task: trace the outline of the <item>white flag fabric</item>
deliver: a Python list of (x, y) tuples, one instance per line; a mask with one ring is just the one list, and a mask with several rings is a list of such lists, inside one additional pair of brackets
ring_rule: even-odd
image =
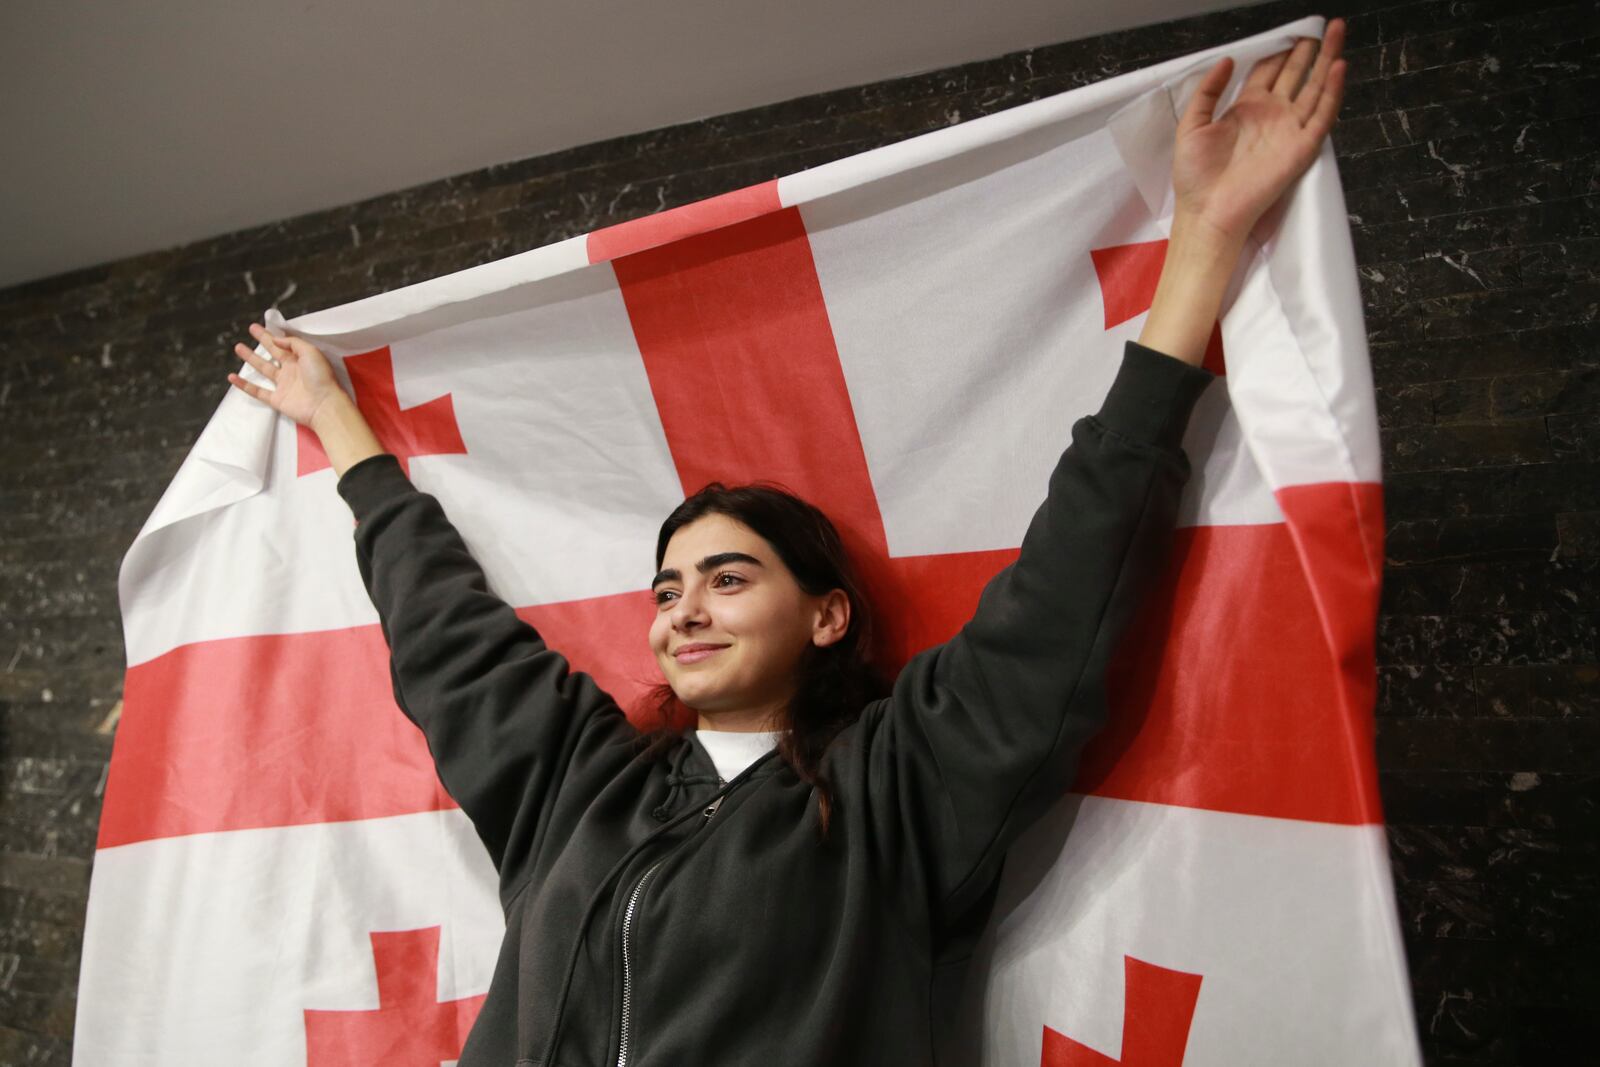
[[(707, 481), (778, 480), (828, 511), (879, 590), (895, 658), (949, 637), (972, 611), (983, 582), (1012, 559), (1074, 420), (1097, 409), (1152, 299), (1171, 220), (1170, 153), (1177, 119), (1204, 71), (1224, 53), (1237, 61), (1225, 108), (1254, 62), (1324, 28), (1315, 18), (787, 177), (354, 303), (267, 325), (317, 343), (417, 486), (439, 497), (500, 596), (625, 705), (659, 677), (645, 641), (655, 531), (670, 509)], [(1383, 533), (1376, 417), (1353, 253), (1332, 148), (1327, 146), (1245, 251), (1205, 362), (1223, 378), (1204, 394), (1183, 442), (1194, 463), (1171, 564), (1115, 659), (1111, 723), (1085, 754), (1075, 787), (1010, 853), (964, 1008), (985, 1065), (1398, 1065), (1420, 1063), (1387, 857), (1373, 754), (1374, 636)], [(488, 985), (504, 926), (488, 855), (436, 777), (422, 736), (394, 705), (383, 636), (354, 562), (351, 517), (315, 437), (231, 388), (125, 557), (119, 581), (129, 666), (90, 890), (74, 1058), (87, 1066), (431, 1064), (455, 1059)]]

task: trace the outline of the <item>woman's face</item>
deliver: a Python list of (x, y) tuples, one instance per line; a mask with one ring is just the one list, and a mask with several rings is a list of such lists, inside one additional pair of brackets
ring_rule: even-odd
[(815, 597), (806, 593), (767, 541), (736, 519), (713, 513), (682, 527), (671, 537), (653, 586), (657, 609), (650, 631), (650, 645), (665, 678), (681, 702), (700, 713), (777, 710), (787, 703), (797, 687), (801, 660), (809, 644), (826, 645), (838, 640), (848, 625), (848, 600), (841, 590)]

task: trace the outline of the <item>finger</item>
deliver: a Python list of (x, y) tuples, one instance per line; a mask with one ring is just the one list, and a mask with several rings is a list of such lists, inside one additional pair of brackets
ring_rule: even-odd
[(1195, 91), (1179, 123), (1179, 130), (1203, 126), (1212, 121), (1216, 106), (1232, 74), (1232, 57), (1223, 57), (1207, 74)]
[(264, 359), (241, 342), (235, 348), (235, 354), (271, 380), (275, 380), (278, 366)]
[(1336, 18), (1327, 22), (1322, 39), (1322, 51), (1327, 53), (1330, 63), (1339, 58), (1346, 39), (1348, 27), (1346, 21), (1341, 18)]
[(288, 345), (288, 338), (277, 338), (259, 324), (252, 324), (249, 332), (268, 350), (268, 354), (275, 360), (280, 361), (290, 357), (292, 351)]
[(1246, 81), (1246, 88), (1255, 89), (1270, 90), (1291, 51), (1285, 51), (1261, 59), (1253, 67)]
[(1309, 122), (1315, 113), (1327, 84), (1328, 74), (1334, 61), (1338, 58), (1343, 36), (1343, 23), (1335, 19), (1328, 27), (1317, 55), (1316, 61), (1304, 86), (1294, 100), (1293, 109), (1302, 126)]
[(252, 397), (271, 406), (268, 391), (256, 385), (245, 380), (236, 374), (230, 372), (227, 376), (230, 383)]
[(1318, 42), (1313, 38), (1301, 38), (1292, 49), (1272, 86), (1271, 91), (1275, 94), (1292, 100), (1299, 89), (1316, 51)]
[(1326, 84), (1318, 100), (1316, 108), (1307, 124), (1307, 128), (1314, 131), (1319, 139), (1330, 131), (1335, 121), (1342, 99), (1348, 66), (1347, 61), (1341, 59), (1334, 62), (1331, 66)]

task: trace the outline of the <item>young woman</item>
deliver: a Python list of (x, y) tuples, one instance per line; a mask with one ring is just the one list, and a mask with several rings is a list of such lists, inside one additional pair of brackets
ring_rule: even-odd
[(1247, 233), (1315, 157), (1343, 97), (1342, 21), (1333, 19), (1324, 36), (1257, 63), (1232, 108), (1213, 117), (1232, 65), (1224, 59), (1205, 78), (1177, 128), (1173, 176), (1177, 205), (1166, 262), (1149, 316), (1097, 414), (1078, 420), (1014, 564), (991, 580), (972, 619), (955, 638), (912, 659), (884, 696), (867, 665), (865, 614), (834, 529), (813, 507), (775, 490), (712, 488), (689, 499), (665, 523), (658, 542), (650, 643), (673, 698), (695, 712), (697, 730), (657, 732), (649, 748), (620, 708), (487, 590), (483, 574), (432, 496), (418, 492), (381, 446), (315, 346), (251, 327), (271, 358), (236, 348), (275, 388), (229, 381), (318, 434), (356, 518), (357, 561), (390, 645), (396, 702), (424, 732), (443, 782), (475, 825), (498, 869), (507, 932), (486, 1000), (459, 1060), (463, 1067), (598, 1067), (615, 1064), (931, 1064), (935, 1038), (991, 906), (1006, 848), (1071, 785), (1078, 751), (1105, 719), (1105, 663), (1165, 555), (1189, 466), (1180, 442), (1194, 402), (1213, 377), (1198, 364)]

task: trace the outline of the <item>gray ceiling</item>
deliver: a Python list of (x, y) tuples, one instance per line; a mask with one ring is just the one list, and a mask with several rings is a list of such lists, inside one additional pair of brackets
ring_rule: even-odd
[(7, 152), (0, 187), (0, 288), (374, 196), (428, 181), (602, 139), (1063, 41), (1238, 5), (1210, 0), (1124, 0), (1115, 4), (1070, 0), (640, 0), (587, 0), (559, 5), (508, 0), (388, 0), (361, 4), (328, 0), (0, 0), (0, 131)]

